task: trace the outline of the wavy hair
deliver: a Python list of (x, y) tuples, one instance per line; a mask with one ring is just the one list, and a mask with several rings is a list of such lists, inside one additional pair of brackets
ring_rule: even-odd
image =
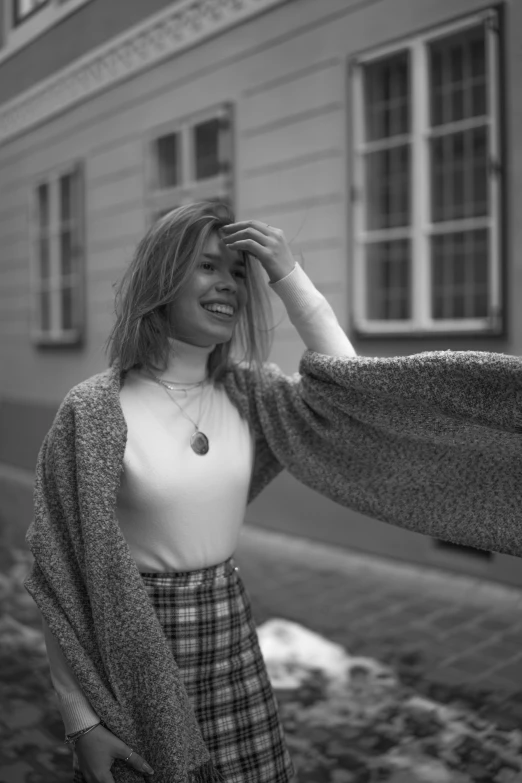
[[(118, 360), (123, 371), (133, 368), (148, 369), (154, 373), (166, 370), (170, 351), (168, 338), (172, 336), (168, 319), (169, 310), (196, 268), (208, 240), (214, 232), (235, 220), (229, 205), (220, 202), (202, 201), (179, 207), (167, 213), (151, 226), (138, 245), (131, 261), (120, 281), (115, 284), (115, 322), (104, 347), (111, 366)], [(258, 370), (268, 358), (272, 344), (273, 330), (271, 305), (259, 261), (244, 254), (247, 265), (246, 281), (248, 300), (229, 342), (218, 344), (209, 356), (208, 373), (214, 382), (222, 382), (227, 368), (233, 363), (246, 362), (251, 369)]]

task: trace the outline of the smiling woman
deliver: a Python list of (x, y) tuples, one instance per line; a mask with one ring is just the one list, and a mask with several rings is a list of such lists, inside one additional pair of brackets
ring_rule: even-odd
[(246, 260), (243, 253), (229, 249), (217, 234), (213, 232), (208, 239), (201, 257), (199, 264), (170, 307), (169, 320), (173, 336), (191, 344), (204, 346), (227, 342), (232, 339), (234, 327), (244, 312), (248, 301)]
[[(107, 343), (111, 364), (118, 358), (124, 370), (137, 366), (156, 372), (166, 370), (172, 350), (168, 339), (175, 337), (189, 344), (216, 348), (209, 355), (209, 376), (217, 383), (221, 380), (230, 355), (245, 360), (253, 367), (262, 365), (269, 353), (271, 342), (271, 310), (260, 264), (244, 249), (231, 247), (231, 234), (225, 235), (225, 228), (233, 226), (234, 215), (224, 204), (199, 202), (176, 209), (165, 215), (151, 227), (140, 243), (116, 293), (116, 321)], [(216, 313), (212, 304), (233, 307), (232, 314)]]
[[(152, 763), (158, 783), (184, 780), (193, 783), (286, 783), (294, 774), (244, 586), (233, 559), (256, 471), (262, 468), (264, 482), (275, 476), (273, 457), (261, 446), (254, 411), (237, 404), (230, 390), (231, 373), (242, 372), (245, 384), (261, 397), (275, 393), (297, 410), (302, 408), (300, 385), (292, 378), (271, 379), (267, 360), (270, 344), (268, 284), (281, 297), (307, 348), (329, 354), (355, 355), (330, 306), (294, 260), (282, 231), (257, 221), (236, 222), (228, 208), (214, 203), (196, 203), (171, 211), (154, 224), (141, 241), (116, 291), (116, 321), (107, 342), (114, 388), (113, 404), (103, 400), (104, 372), (92, 379), (74, 389), (78, 428), (71, 457), (75, 475), (91, 487), (82, 500), (80, 548), (87, 549), (115, 524), (118, 541), (84, 556), (94, 583), (62, 549), (60, 561), (85, 593), (76, 605), (104, 611), (82, 637), (83, 643), (65, 657), (54, 624), (56, 613), (46, 613), (44, 628), (52, 678), (73, 755), (74, 783), (126, 781), (124, 764), (149, 775)], [(75, 665), (86, 660), (99, 664), (104, 659), (102, 681), (93, 690), (99, 671), (85, 675)], [(107, 490), (112, 498), (100, 514), (87, 511), (86, 498), (101, 499)], [(138, 585), (114, 568), (121, 556), (139, 580)], [(112, 477), (87, 477), (92, 465), (108, 467)], [(112, 694), (118, 694), (118, 709), (102, 697), (108, 676)], [(67, 530), (75, 524), (70, 495), (64, 512)], [(275, 429), (284, 432), (287, 420), (279, 422), (278, 406), (273, 408)], [(52, 459), (42, 453), (47, 479), (53, 475)], [(61, 525), (61, 514), (52, 503), (51, 521)], [(61, 578), (54, 587), (67, 593), (63, 606), (71, 601)], [(154, 614), (142, 623), (137, 614), (145, 608)], [(98, 580), (102, 572), (110, 576), (111, 586)], [(98, 441), (102, 454), (95, 456), (93, 438)], [(112, 560), (106, 571), (99, 558)], [(54, 570), (57, 555), (48, 555)]]

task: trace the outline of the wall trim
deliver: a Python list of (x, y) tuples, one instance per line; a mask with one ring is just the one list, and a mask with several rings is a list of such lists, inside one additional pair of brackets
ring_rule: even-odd
[(84, 100), (177, 54), (289, 0), (180, 0), (173, 5), (152, 16), (48, 78), (40, 82), (0, 107), (0, 144)]

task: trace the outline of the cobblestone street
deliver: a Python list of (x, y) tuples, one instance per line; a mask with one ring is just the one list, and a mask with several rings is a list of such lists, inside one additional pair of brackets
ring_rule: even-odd
[[(345, 647), (351, 655), (370, 657), (393, 670), (398, 682), (393, 694), (359, 724), (345, 711), (343, 721), (330, 720), (335, 711), (321, 696), (321, 682), (311, 682), (297, 694), (278, 693), (283, 719), (298, 772), (297, 783), (370, 783), (382, 779), (397, 783), (467, 783), (471, 781), (522, 782), (522, 592), (475, 580), (406, 566), (247, 527), (236, 557), (259, 624), (274, 617), (289, 619)], [(64, 783), (72, 779), (70, 751), (62, 744), (63, 729), (51, 689), (38, 612), (21, 584), (31, 562), (26, 552), (4, 550), (1, 555), (0, 600), (0, 691), (3, 708), (0, 718), (0, 783)], [(399, 749), (418, 761), (399, 762)], [(443, 750), (451, 745), (453, 756)]]

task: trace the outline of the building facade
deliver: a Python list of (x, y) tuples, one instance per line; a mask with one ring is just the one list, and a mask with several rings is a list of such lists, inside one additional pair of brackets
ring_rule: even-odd
[[(0, 492), (0, 521), (9, 536), (21, 540), (30, 520), (33, 471), (38, 449), (63, 396), (75, 383), (107, 367), (103, 347), (113, 321), (113, 285), (123, 271), (139, 238), (154, 219), (176, 206), (200, 198), (227, 199), (241, 218), (251, 217), (283, 228), (305, 270), (329, 300), (360, 355), (390, 356), (442, 349), (522, 353), (522, 220), (522, 47), (522, 4), (516, 0), (490, 4), (475, 0), (188, 0), (3, 0), (0, 28)], [(522, 575), (516, 558), (464, 550), (369, 519), (329, 502), (284, 474), (248, 510), (247, 521), (378, 554), (522, 585)], [(295, 372), (303, 347), (274, 296), (277, 331), (272, 357), (286, 372)]]

